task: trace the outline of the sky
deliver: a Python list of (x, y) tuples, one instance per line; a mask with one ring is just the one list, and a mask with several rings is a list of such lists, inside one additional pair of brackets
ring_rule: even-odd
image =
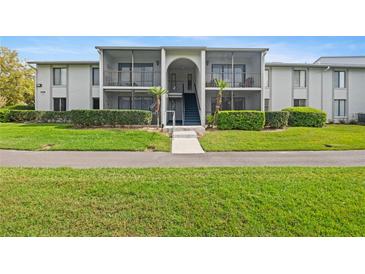
[(219, 36), (212, 36), (204, 37), (198, 36), (184, 37), (180, 36), (176, 37), (138, 36), (129, 37), (117, 36), (108, 37), (102, 36), (94, 36), (90, 37), (80, 36), (64, 37), (58, 36), (42, 37), (29, 36), (11, 37), (0, 37), (0, 46), (4, 46), (18, 51), (21, 58), (26, 61), (65, 60), (98, 60), (98, 55), (95, 46), (196, 46), (219, 47), (227, 47), (270, 48), (265, 61), (272, 62), (296, 62), (311, 63), (321, 56), (365, 56), (365, 36), (350, 37), (346, 36), (340, 37), (316, 37), (302, 36), (298, 37), (292, 36), (285, 37), (247, 36), (233, 36), (229, 37)]

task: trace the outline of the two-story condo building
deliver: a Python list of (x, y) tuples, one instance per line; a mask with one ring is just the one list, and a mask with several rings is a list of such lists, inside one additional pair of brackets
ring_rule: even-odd
[(215, 84), (215, 79), (223, 79), (229, 84), (223, 94), (223, 110), (278, 110), (290, 106), (309, 106), (324, 110), (327, 114), (329, 120), (346, 120), (357, 119), (357, 114), (365, 111), (365, 57), (322, 57), (312, 64), (265, 63), (266, 48), (219, 48), (197, 47), (96, 47), (99, 54), (99, 61), (39, 61), (29, 62), (37, 65), (35, 105), (37, 110), (50, 110), (59, 111), (75, 109), (137, 109), (154, 110), (154, 98), (148, 91), (150, 87), (161, 86), (169, 91), (161, 99), (161, 119), (163, 126), (172, 123), (174, 111), (176, 125), (205, 125), (206, 117), (214, 111), (218, 89)]

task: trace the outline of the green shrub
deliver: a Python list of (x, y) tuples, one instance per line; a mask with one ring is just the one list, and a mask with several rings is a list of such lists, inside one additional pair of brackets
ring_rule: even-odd
[(7, 119), (7, 121), (12, 122), (32, 122), (53, 123), (65, 123), (69, 122), (69, 112), (42, 111), (28, 110), (8, 110)]
[(19, 105), (15, 105), (6, 107), (4, 107), (10, 110), (35, 110), (35, 109), (34, 105), (27, 105), (17, 104)]
[(283, 111), (287, 111), (290, 113), (288, 122), (289, 126), (313, 127), (323, 127), (326, 121), (326, 113), (320, 110), (308, 107), (289, 107), (282, 110)]
[(72, 124), (79, 127), (109, 125), (107, 126), (126, 125), (150, 125), (152, 120), (152, 112), (143, 110), (70, 110), (70, 119)]
[(207, 118), (207, 123), (208, 127), (212, 127), (214, 124), (214, 115), (208, 115)]
[(258, 111), (248, 111), (242, 110), (244, 111), (221, 111), (218, 113), (217, 124), (218, 129), (224, 129), (222, 130), (230, 129), (253, 130), (260, 130), (264, 127), (265, 121), (265, 117), (264, 112)]
[(268, 111), (270, 112), (265, 112), (265, 127), (274, 128), (283, 128), (287, 126), (288, 125), (289, 113), (288, 111)]
[(0, 109), (0, 122), (8, 122), (8, 116), (9, 110), (7, 109)]

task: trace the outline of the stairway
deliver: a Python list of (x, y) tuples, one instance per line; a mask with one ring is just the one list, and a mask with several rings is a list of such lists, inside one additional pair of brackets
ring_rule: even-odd
[(185, 120), (184, 121), (184, 125), (201, 125), (200, 117), (196, 98), (196, 95), (191, 93), (184, 93), (184, 116)]

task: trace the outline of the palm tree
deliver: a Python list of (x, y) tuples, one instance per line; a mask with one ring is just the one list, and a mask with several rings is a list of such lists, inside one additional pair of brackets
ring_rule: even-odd
[(165, 89), (161, 87), (153, 87), (149, 89), (149, 92), (153, 94), (155, 97), (155, 111), (157, 114), (157, 126), (159, 127), (160, 108), (161, 102), (161, 96), (167, 93), (168, 91)]
[(228, 85), (228, 83), (223, 80), (215, 79), (215, 83), (218, 88), (219, 88), (217, 97), (216, 98), (216, 104), (214, 116), (214, 124), (218, 123), (217, 122), (218, 113), (221, 109), (222, 103), (223, 91)]

